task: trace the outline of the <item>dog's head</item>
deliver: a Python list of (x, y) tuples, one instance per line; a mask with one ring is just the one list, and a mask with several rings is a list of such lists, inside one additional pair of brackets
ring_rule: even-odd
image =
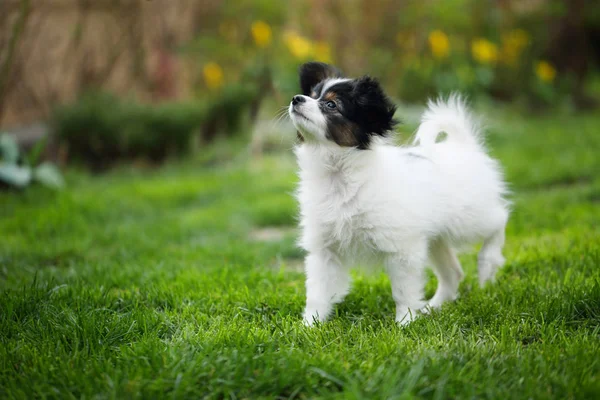
[(288, 112), (295, 126), (306, 141), (319, 142), (332, 142), (342, 147), (353, 147), (361, 149), (367, 149), (373, 137), (380, 136), (386, 136), (396, 123), (393, 118), (396, 107), (385, 94), (377, 80), (368, 76), (364, 76), (356, 79), (345, 78), (338, 69), (327, 64), (316, 62), (310, 62), (301, 66), (299, 71), (302, 94), (295, 95), (290, 104)]

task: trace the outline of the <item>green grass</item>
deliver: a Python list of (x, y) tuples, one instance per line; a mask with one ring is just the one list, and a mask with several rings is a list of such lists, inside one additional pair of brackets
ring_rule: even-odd
[[(299, 322), (304, 300), (302, 253), (295, 246), (294, 162), (290, 154), (251, 159), (243, 153), (227, 162), (202, 166), (197, 162), (180, 163), (149, 172), (124, 168), (96, 178), (71, 171), (69, 189), (57, 194), (36, 188), (23, 193), (0, 193), (0, 398), (326, 398), (593, 398), (600, 393), (600, 121), (597, 115), (526, 117), (497, 112), (488, 140), (493, 153), (503, 162), (514, 193), (514, 211), (508, 229), (505, 266), (494, 285), (481, 289), (476, 284), (475, 248), (460, 257), (467, 274), (458, 301), (403, 328), (396, 326), (388, 280), (383, 274), (356, 274), (354, 289), (329, 323), (308, 329)], [(426, 287), (429, 296), (435, 291), (433, 278)]]

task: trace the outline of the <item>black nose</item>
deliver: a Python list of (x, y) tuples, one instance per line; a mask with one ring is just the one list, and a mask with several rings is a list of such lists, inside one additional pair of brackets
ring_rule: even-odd
[(292, 98), (292, 104), (294, 105), (305, 102), (307, 100), (301, 95), (297, 95)]

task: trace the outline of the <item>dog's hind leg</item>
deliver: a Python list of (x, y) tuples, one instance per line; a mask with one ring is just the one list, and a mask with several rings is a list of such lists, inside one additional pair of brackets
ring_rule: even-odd
[(478, 256), (478, 273), (480, 286), (484, 286), (486, 282), (494, 280), (497, 269), (503, 265), (505, 260), (502, 254), (502, 250), (505, 240), (504, 223), (501, 229), (497, 230), (493, 234), (486, 238)]
[(460, 283), (464, 276), (460, 263), (453, 249), (444, 241), (439, 239), (430, 246), (429, 253), (430, 261), (432, 262), (434, 271), (438, 280), (438, 287), (433, 297), (428, 301), (427, 308), (439, 308), (444, 302), (455, 300), (458, 294), (458, 288)]

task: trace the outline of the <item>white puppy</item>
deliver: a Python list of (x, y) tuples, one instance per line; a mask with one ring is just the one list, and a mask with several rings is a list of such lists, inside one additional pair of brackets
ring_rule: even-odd
[[(487, 155), (480, 139), (478, 128), (460, 98), (452, 95), (448, 101), (430, 102), (412, 147), (396, 147), (385, 138), (393, 128), (395, 107), (385, 95), (377, 81), (371, 78), (346, 79), (332, 66), (314, 62), (303, 65), (299, 71), (303, 94), (294, 96), (288, 112), (303, 142), (296, 148), (300, 179), (297, 195), (301, 211), (301, 245), (308, 253), (305, 264), (307, 297), (304, 319), (308, 325), (325, 320), (331, 313), (334, 304), (342, 300), (350, 288), (349, 269), (356, 264), (384, 265), (391, 281), (393, 298), (396, 304), (396, 321), (405, 324), (415, 318), (417, 312), (439, 307), (446, 301), (455, 299), (463, 273), (453, 247), (484, 240), (479, 256), (478, 269), (480, 285), (492, 279), (504, 260), (502, 254), (505, 227), (509, 214), (509, 203), (504, 197), (507, 192), (498, 163)], [(429, 258), (439, 282), (436, 294), (428, 301), (424, 300), (424, 268)], [(436, 141), (439, 133), (448, 135), (443, 141)]]

